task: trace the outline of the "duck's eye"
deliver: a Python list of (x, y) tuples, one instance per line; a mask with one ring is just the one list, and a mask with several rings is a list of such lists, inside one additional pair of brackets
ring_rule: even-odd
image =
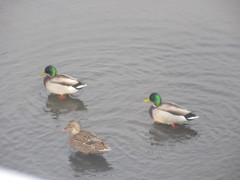
[(45, 72), (48, 73), (50, 72), (50, 67), (49, 66), (45, 68)]
[(149, 98), (152, 102), (153, 101), (156, 100), (156, 99), (159, 95), (156, 93), (152, 93)]
[(152, 101), (154, 100), (154, 95), (151, 95), (149, 99)]

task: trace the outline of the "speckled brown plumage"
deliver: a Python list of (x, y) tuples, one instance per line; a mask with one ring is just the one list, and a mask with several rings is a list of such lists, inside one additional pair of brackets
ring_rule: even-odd
[(70, 132), (69, 131), (68, 139), (71, 146), (77, 150), (85, 154), (97, 154), (105, 152), (111, 150), (108, 145), (105, 144), (101, 138), (99, 138), (93, 133), (87, 130), (81, 128), (81, 126), (79, 122), (75, 120), (76, 121), (70, 121), (64, 130), (70, 129), (74, 129)]

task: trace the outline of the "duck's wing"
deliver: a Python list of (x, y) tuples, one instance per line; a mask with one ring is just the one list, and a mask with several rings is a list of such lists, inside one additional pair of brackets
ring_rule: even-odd
[(75, 78), (71, 77), (67, 75), (61, 74), (63, 75), (58, 75), (50, 79), (51, 83), (55, 83), (67, 86), (73, 86), (79, 83), (80, 81)]
[(161, 105), (157, 107), (159, 109), (163, 111), (164, 111), (177, 115), (183, 115), (183, 116), (191, 112), (191, 111), (188, 110), (183, 108), (176, 104), (172, 103), (162, 103)]
[(81, 141), (83, 143), (90, 141), (89, 140), (97, 138), (96, 134), (93, 133), (87, 130), (84, 129), (82, 130), (77, 134), (73, 136), (73, 138), (75, 141), (79, 141), (79, 142)]
[(97, 135), (89, 131), (84, 129), (85, 130), (81, 130), (81, 131), (84, 137), (85, 135), (86, 139), (86, 144), (90, 145), (91, 143), (91, 145), (96, 143), (100, 143), (104, 141), (100, 138), (98, 137), (97, 136)]
[(73, 139), (76, 143), (77, 141), (82, 143), (85, 147), (86, 148), (93, 150), (93, 149), (99, 151), (107, 151), (112, 150), (105, 144), (104, 143), (102, 139), (97, 137), (96, 134), (93, 133), (87, 130), (81, 130), (79, 134), (75, 135)]

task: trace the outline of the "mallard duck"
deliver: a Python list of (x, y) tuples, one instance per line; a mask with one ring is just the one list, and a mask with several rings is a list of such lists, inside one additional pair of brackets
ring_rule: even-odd
[(68, 139), (71, 146), (77, 150), (84, 154), (99, 154), (108, 151), (112, 150), (111, 149), (108, 145), (104, 144), (103, 140), (99, 138), (93, 133), (89, 131), (82, 128), (80, 124), (77, 120), (72, 120), (74, 121), (69, 121), (69, 122), (65, 128), (62, 130), (65, 131), (69, 129), (73, 129), (71, 130), (73, 131), (69, 132)]
[(61, 95), (58, 97), (62, 99), (66, 98), (65, 94), (70, 94), (75, 93), (87, 85), (79, 80), (76, 79), (67, 75), (61, 74), (57, 74), (57, 71), (55, 67), (51, 65), (50, 65), (46, 67), (44, 72), (40, 76), (47, 75), (44, 79), (44, 85), (46, 89), (55, 94)]
[(149, 102), (149, 101), (153, 102), (153, 105), (150, 107), (149, 112), (149, 113), (153, 120), (157, 123), (161, 123), (171, 125), (174, 127), (176, 126), (173, 124), (182, 124), (191, 120), (198, 118), (198, 116), (197, 116), (190, 111), (179, 106), (173, 103), (162, 103), (162, 100), (159, 94), (155, 93), (152, 93), (149, 97), (149, 98), (144, 100), (144, 102)]

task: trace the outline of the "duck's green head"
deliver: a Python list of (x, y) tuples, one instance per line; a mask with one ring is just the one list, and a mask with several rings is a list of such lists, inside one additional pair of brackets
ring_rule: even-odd
[(159, 94), (155, 93), (151, 93), (148, 99), (145, 99), (144, 102), (149, 102), (149, 101), (153, 102), (154, 106), (160, 106), (162, 102), (162, 100)]
[(48, 75), (51, 77), (53, 77), (57, 75), (57, 71), (55, 67), (51, 65), (47, 66), (45, 69), (45, 71), (40, 75), (42, 76), (47, 74)]

